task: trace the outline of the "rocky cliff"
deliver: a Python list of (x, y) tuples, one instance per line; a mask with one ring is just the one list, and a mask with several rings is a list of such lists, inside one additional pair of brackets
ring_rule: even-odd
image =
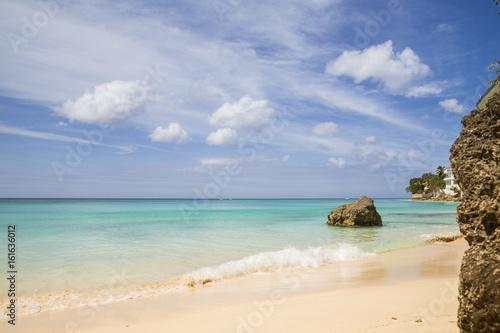
[(500, 332), (500, 93), (496, 93), (488, 101), (485, 109), (475, 110), (463, 118), (462, 123), (464, 127), (451, 149), (451, 164), (453, 172), (463, 194), (462, 202), (458, 207), (458, 222), (460, 229), (470, 246), (463, 257), (460, 275), (458, 324), (462, 332)]
[(382, 226), (382, 218), (376, 210), (373, 199), (364, 196), (359, 199), (349, 204), (342, 205), (328, 215), (328, 219), (327, 224), (339, 226)]

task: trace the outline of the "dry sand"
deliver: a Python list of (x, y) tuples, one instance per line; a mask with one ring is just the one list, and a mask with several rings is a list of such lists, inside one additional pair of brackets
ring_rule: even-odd
[(382, 254), (364, 260), (339, 263), (320, 268), (249, 276), (210, 284), (185, 291), (98, 306), (47, 312), (34, 315), (17, 317), (15, 328), (4, 320), (0, 322), (0, 332), (108, 332), (233, 332), (237, 333), (270, 332), (457, 332), (457, 289), (460, 260), (468, 244), (462, 239), (444, 244), (431, 244), (421, 247)]

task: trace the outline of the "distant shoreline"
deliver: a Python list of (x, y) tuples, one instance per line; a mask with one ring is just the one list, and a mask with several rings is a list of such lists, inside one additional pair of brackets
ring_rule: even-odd
[(413, 201), (419, 201), (436, 202), (455, 202), (459, 203), (462, 201), (461, 198), (455, 198), (451, 199), (445, 198), (447, 199), (431, 198), (427, 199), (417, 198), (411, 198), (408, 200)]

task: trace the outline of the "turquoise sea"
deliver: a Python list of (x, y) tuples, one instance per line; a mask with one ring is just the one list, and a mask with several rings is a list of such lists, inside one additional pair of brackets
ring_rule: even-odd
[[(366, 257), (407, 247), (422, 246), (435, 235), (458, 234), (456, 219), (456, 203), (440, 202), (415, 202), (404, 199), (375, 199), (375, 204), (383, 220), (384, 227), (360, 228), (333, 227), (325, 224), (330, 211), (355, 199), (253, 200), (208, 200), (201, 202), (189, 200), (55, 199), (0, 199), (1, 231), (4, 235), (0, 244), (5, 251), (8, 225), (16, 225), (16, 260), (18, 297), (22, 307), (20, 315), (52, 309), (112, 302), (128, 298), (180, 290), (208, 282), (251, 274), (306, 267), (317, 267), (347, 260), (361, 260)], [(8, 290), (6, 279), (1, 279), (0, 290)], [(0, 264), (3, 272), (7, 271), (7, 259)], [(8, 302), (3, 292), (0, 303)]]

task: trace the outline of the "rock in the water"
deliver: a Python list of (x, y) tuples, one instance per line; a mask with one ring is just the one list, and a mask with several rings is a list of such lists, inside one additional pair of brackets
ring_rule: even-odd
[(372, 198), (364, 196), (360, 198), (360, 199), (349, 204), (342, 205), (328, 215), (328, 220), (326, 224), (338, 226), (382, 226), (382, 221), (381, 217), (377, 211)]
[(484, 109), (474, 110), (461, 121), (464, 127), (451, 149), (451, 164), (453, 172), (463, 194), (462, 202), (458, 207), (458, 222), (460, 229), (470, 246), (463, 256), (460, 275), (458, 325), (462, 332), (500, 332), (500, 149), (500, 92), (490, 98)]

